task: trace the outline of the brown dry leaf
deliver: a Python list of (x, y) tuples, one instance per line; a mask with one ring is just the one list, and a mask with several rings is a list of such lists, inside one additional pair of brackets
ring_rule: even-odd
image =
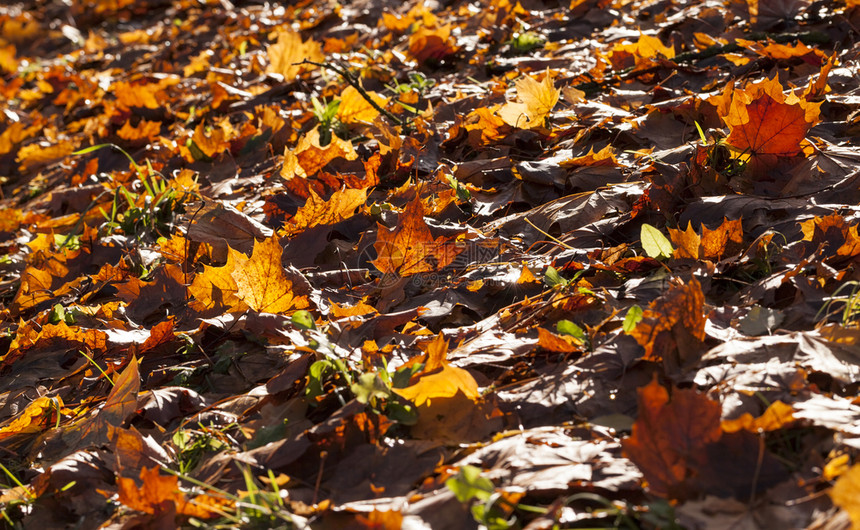
[(441, 60), (456, 53), (457, 49), (454, 40), (451, 35), (453, 25), (446, 25), (436, 28), (420, 27), (413, 33), (409, 36), (409, 52), (412, 57), (416, 59), (419, 63), (423, 63), (429, 60)]
[(516, 88), (518, 103), (507, 103), (500, 108), (499, 115), (505, 123), (511, 126), (526, 129), (530, 129), (544, 126), (546, 120), (559, 99), (560, 91), (554, 87), (553, 79), (548, 69), (540, 82), (527, 75), (516, 81)]
[(461, 250), (457, 244), (440, 236), (434, 240), (423, 217), (423, 205), (418, 197), (409, 203), (401, 214), (395, 229), (390, 231), (380, 224), (377, 240), (374, 246), (378, 257), (372, 262), (377, 269), (383, 273), (404, 276), (439, 270), (451, 264)]
[(173, 475), (160, 475), (158, 467), (148, 468), (144, 467), (140, 474), (141, 483), (140, 487), (134, 479), (123, 477), (117, 478), (118, 501), (129, 508), (145, 513), (156, 515), (174, 508), (177, 515), (204, 518), (211, 518), (224, 511), (224, 508), (231, 505), (229, 501), (207, 495), (200, 495), (191, 500), (186, 499), (185, 494), (179, 489), (178, 478)]
[(693, 276), (687, 284), (674, 284), (667, 293), (651, 303), (643, 313), (643, 317), (630, 334), (645, 350), (645, 359), (657, 361), (662, 360), (667, 368), (676, 369), (695, 361), (701, 353), (701, 348), (705, 335), (704, 295), (698, 281)]
[(140, 377), (137, 359), (133, 357), (120, 375), (113, 380), (114, 385), (103, 406), (94, 417), (89, 417), (84, 419), (67, 429), (63, 434), (63, 439), (69, 446), (79, 448), (106, 443), (110, 440), (111, 430), (119, 427), (136, 411), (138, 394), (140, 387)]
[(720, 423), (720, 404), (691, 389), (673, 389), (671, 402), (668, 391), (655, 380), (638, 390), (638, 416), (633, 425), (631, 436), (622, 442), (624, 452), (646, 476), (648, 490), (658, 496), (674, 498), (684, 498), (692, 492), (686, 490), (689, 481), (707, 458), (706, 447), (719, 440), (722, 434)]
[(286, 81), (291, 81), (302, 73), (316, 68), (315, 66), (294, 64), (308, 60), (322, 63), (325, 59), (320, 44), (311, 39), (303, 41), (300, 34), (289, 29), (278, 33), (276, 43), (268, 46), (267, 51), (269, 63), (267, 72), (279, 74), (283, 76)]

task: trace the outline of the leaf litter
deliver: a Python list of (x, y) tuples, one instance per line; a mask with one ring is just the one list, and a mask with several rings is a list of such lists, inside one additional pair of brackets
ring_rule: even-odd
[(6, 527), (522, 528), (631, 527), (860, 528), (860, 403), (860, 299), (857, 172), (857, 2), (704, 1), (694, 2), (487, 0), (442, 3), (305, 0), (285, 5), (222, 1), (16, 1), (0, 7), (0, 469), (0, 509)]

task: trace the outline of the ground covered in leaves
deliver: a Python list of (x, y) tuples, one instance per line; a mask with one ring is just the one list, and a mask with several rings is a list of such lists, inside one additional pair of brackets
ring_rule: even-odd
[(860, 270), (860, 102), (858, 77), (860, 10), (855, 0), (632, 0), (395, 2), (372, 0), (271, 3), (189, 0), (34, 0), (0, 6), (0, 502), (4, 526), (34, 528), (302, 528), (728, 528), (860, 528)]

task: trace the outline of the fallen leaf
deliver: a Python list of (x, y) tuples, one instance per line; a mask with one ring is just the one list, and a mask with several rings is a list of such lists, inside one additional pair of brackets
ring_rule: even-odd
[(374, 247), (377, 253), (377, 258), (371, 262), (380, 271), (387, 274), (396, 274), (404, 276), (439, 270), (451, 264), (462, 249), (455, 243), (441, 236), (434, 239), (423, 217), (423, 206), (420, 200), (417, 198), (408, 204), (401, 214), (395, 229), (390, 231), (380, 224), (378, 237)]
[(325, 59), (320, 45), (312, 39), (303, 41), (299, 33), (289, 30), (285, 30), (278, 33), (276, 43), (268, 46), (267, 51), (269, 63), (266, 71), (282, 75), (286, 81), (291, 81), (304, 72), (317, 68), (316, 66), (295, 64), (308, 60), (322, 63)]
[(673, 389), (671, 400), (668, 391), (655, 380), (638, 390), (639, 400), (638, 415), (629, 438), (622, 441), (623, 452), (638, 466), (645, 476), (648, 490), (657, 496), (684, 499), (694, 492), (687, 490), (690, 481), (707, 458), (705, 450), (708, 445), (719, 440), (722, 434), (720, 423), (720, 404), (691, 389)]
[(500, 108), (499, 115), (509, 126), (530, 129), (544, 126), (546, 121), (559, 99), (560, 91), (554, 87), (553, 79), (547, 69), (541, 82), (528, 75), (524, 76), (516, 82), (517, 103), (507, 103)]
[(216, 516), (232, 505), (231, 501), (207, 495), (199, 495), (189, 501), (179, 488), (178, 479), (175, 475), (161, 475), (158, 468), (148, 468), (144, 467), (140, 474), (141, 483), (140, 487), (134, 479), (123, 477), (117, 478), (118, 502), (130, 508), (145, 513), (156, 515), (166, 511), (174, 510), (177, 515), (202, 518), (206, 519)]
[(810, 128), (819, 121), (819, 104), (810, 103), (792, 93), (786, 96), (778, 80), (775, 78), (748, 85), (744, 90), (734, 90), (730, 107), (724, 119), (730, 130), (726, 143), (732, 147), (741, 159), (746, 159), (755, 175), (761, 174), (774, 167), (780, 158), (791, 157), (800, 154), (801, 144)]

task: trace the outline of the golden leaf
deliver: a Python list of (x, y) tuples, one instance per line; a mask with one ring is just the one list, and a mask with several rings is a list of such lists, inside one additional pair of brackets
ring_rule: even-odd
[(550, 113), (558, 101), (561, 92), (554, 87), (553, 80), (548, 69), (541, 83), (529, 76), (524, 76), (516, 82), (516, 90), (519, 103), (507, 103), (500, 108), (499, 114), (506, 124), (525, 129), (529, 129), (543, 126)]
[(283, 250), (277, 236), (273, 236), (255, 244), (250, 259), (240, 252), (230, 249), (234, 265), (231, 275), (237, 287), (236, 295), (252, 309), (256, 311), (271, 313), (281, 313), (296, 309), (301, 309), (310, 306), (306, 296), (294, 296), (293, 285), (281, 262)]
[(325, 59), (320, 44), (311, 39), (302, 42), (300, 34), (291, 30), (280, 31), (276, 43), (268, 46), (267, 52), (269, 61), (267, 72), (283, 75), (285, 80), (289, 81), (304, 72), (316, 67), (306, 65), (298, 65), (305, 59), (316, 62), (321, 62)]

